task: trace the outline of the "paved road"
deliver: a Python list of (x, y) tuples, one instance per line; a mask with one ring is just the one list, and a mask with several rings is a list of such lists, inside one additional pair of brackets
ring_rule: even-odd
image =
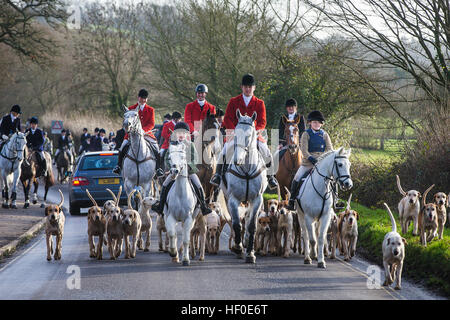
[[(369, 264), (357, 257), (350, 264), (340, 260), (327, 260), (327, 270), (318, 269), (316, 265), (303, 265), (303, 258), (297, 254), (288, 259), (273, 257), (258, 257), (255, 265), (246, 264), (227, 250), (229, 229), (225, 229), (221, 241), (221, 250), (217, 256), (206, 255), (204, 263), (194, 259), (188, 268), (172, 263), (168, 254), (157, 252), (157, 238), (154, 225), (150, 252), (138, 252), (136, 259), (128, 260), (121, 258), (115, 261), (109, 260), (109, 253), (104, 249), (104, 261), (98, 261), (89, 258), (87, 230), (87, 220), (85, 216), (71, 216), (67, 214), (61, 261), (46, 262), (46, 247), (44, 234), (40, 235), (14, 256), (0, 266), (0, 299), (166, 299), (239, 300), (244, 299), (256, 301), (288, 299), (375, 299), (379, 300), (412, 299), (439, 299), (439, 298), (403, 280), (403, 290), (399, 292), (392, 289), (367, 289), (368, 278), (366, 274)], [(70, 289), (67, 284), (74, 285), (72, 269), (74, 265), (80, 272), (80, 289)], [(49, 196), (50, 200), (58, 201), (59, 195), (55, 187)], [(65, 208), (67, 212), (68, 200), (67, 187), (63, 187), (65, 195)]]

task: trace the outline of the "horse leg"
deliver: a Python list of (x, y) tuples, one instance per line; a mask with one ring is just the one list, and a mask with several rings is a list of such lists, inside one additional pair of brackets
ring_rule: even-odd
[(32, 201), (34, 205), (35, 204), (38, 202), (37, 192), (39, 184), (37, 178), (35, 178), (33, 182), (34, 189), (32, 197)]
[(302, 233), (303, 237), (304, 255), (304, 264), (311, 264), (310, 250), (309, 239), (309, 235), (306, 224), (304, 213), (299, 210), (301, 209), (298, 209), (298, 217), (299, 223), (303, 231)]
[(240, 258), (243, 251), (243, 247), (241, 243), (241, 226), (239, 214), (238, 209), (240, 202), (232, 196), (231, 196), (227, 204), (228, 210), (232, 218), (232, 223), (234, 234), (234, 245), (231, 249), (233, 252), (237, 254), (239, 258)]
[(251, 208), (251, 216), (249, 217), (249, 221), (248, 228), (246, 228), (246, 232), (248, 240), (246, 255), (246, 263), (254, 263), (256, 262), (256, 258), (254, 254), (254, 243), (256, 231), (256, 225), (257, 213), (258, 213), (262, 203), (263, 203), (263, 198), (261, 194), (260, 196), (256, 197), (253, 202)]
[(318, 243), (318, 267), (321, 268), (326, 268), (326, 265), (324, 255), (324, 249), (325, 245), (327, 242), (326, 238), (327, 236), (327, 231), (329, 227), (330, 219), (330, 215), (329, 213), (327, 214), (322, 216), (322, 218), (319, 222), (320, 224), (319, 228)]
[(174, 262), (178, 262), (178, 257), (177, 244), (176, 223), (175, 219), (170, 215), (169, 216), (165, 215), (164, 215), (167, 232), (167, 233), (169, 237), (169, 255), (173, 258), (172, 261)]
[(30, 184), (28, 180), (24, 180), (26, 181), (21, 181), (22, 183), (23, 188), (24, 192), (24, 196), (25, 200), (24, 206), (23, 208), (27, 209), (30, 205), (29, 194), (30, 186), (29, 188)]
[(45, 190), (44, 195), (43, 202), (42, 202), (40, 207), (43, 208), (46, 206), (46, 201), (49, 188), (50, 187), (48, 181), (46, 181), (45, 184)]
[(194, 221), (191, 214), (189, 214), (189, 215), (186, 219), (183, 224), (183, 255), (182, 262), (183, 266), (188, 266), (190, 265), (189, 254), (189, 248), (191, 235), (191, 231), (193, 227)]

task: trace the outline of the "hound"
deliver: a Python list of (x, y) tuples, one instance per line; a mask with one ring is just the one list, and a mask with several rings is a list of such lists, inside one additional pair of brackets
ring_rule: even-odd
[[(136, 250), (138, 237), (141, 227), (141, 220), (140, 216), (138, 212), (132, 208), (131, 202), (131, 198), (136, 191), (134, 188), (128, 196), (128, 208), (123, 211), (122, 220), (122, 224), (125, 241), (125, 259), (135, 258), (136, 254)], [(132, 239), (131, 245), (129, 242), (129, 235)]]
[(336, 249), (338, 246), (340, 247), (339, 223), (337, 215), (333, 212), (331, 215), (330, 225), (328, 231), (327, 237), (328, 242), (328, 246), (329, 247), (324, 250), (328, 250), (328, 254), (330, 255), (330, 259), (335, 259), (336, 257)]
[(278, 205), (279, 211), (278, 230), (277, 234), (278, 244), (278, 255), (288, 258), (292, 247), (293, 237), (293, 221), (294, 219), (293, 214), (294, 212), (287, 209), (290, 196), (289, 190), (285, 187), (287, 199), (279, 201)]
[(270, 235), (269, 252), (274, 255), (277, 255), (280, 245), (280, 240), (278, 237), (278, 223), (280, 215), (279, 208), (279, 200), (274, 199), (270, 199), (269, 201), (268, 199), (268, 209), (267, 214), (270, 219)]
[[(165, 224), (164, 218), (163, 216), (158, 214), (157, 217), (156, 222), (156, 226), (159, 242), (158, 240), (159, 250), (161, 252), (168, 252), (167, 248), (169, 243), (169, 240), (166, 227)], [(163, 244), (162, 235), (163, 231), (165, 234), (165, 240)]]
[[(140, 201), (139, 209), (138, 210), (141, 220), (141, 226), (138, 238), (138, 242), (137, 245), (140, 250), (144, 250), (144, 252), (148, 252), (151, 244), (150, 238), (152, 226), (152, 220), (150, 215), (150, 211), (151, 207), (156, 201), (153, 197), (148, 197), (142, 198), (141, 193), (138, 191), (137, 195)], [(143, 233), (146, 233), (146, 237), (145, 248), (143, 245)]]
[(420, 238), (422, 245), (427, 246), (427, 242), (431, 241), (437, 236), (438, 224), (437, 208), (436, 204), (432, 203), (426, 203), (426, 197), (428, 193), (434, 186), (434, 184), (426, 190), (422, 199), (422, 208), (419, 214), (419, 224)]
[(120, 196), (122, 191), (122, 187), (120, 187), (119, 192), (117, 198), (114, 194), (110, 189), (105, 189), (112, 194), (114, 200), (107, 208), (105, 214), (107, 222), (106, 225), (106, 233), (108, 241), (108, 248), (110, 255), (110, 259), (114, 260), (119, 257), (122, 251), (123, 239), (122, 216), (122, 211), (119, 206)]
[(407, 243), (405, 239), (401, 237), (396, 228), (396, 224), (395, 220), (391, 211), (386, 203), (383, 204), (387, 208), (391, 221), (392, 227), (392, 231), (386, 234), (382, 243), (383, 263), (385, 271), (385, 280), (382, 286), (387, 286), (391, 284), (396, 280), (396, 284), (395, 289), (400, 291), (401, 287), (401, 278), (403, 265), (403, 261), (405, 257), (405, 246)]
[(338, 230), (340, 237), (340, 243), (344, 257), (344, 261), (349, 261), (355, 255), (356, 251), (356, 247), (358, 235), (358, 229), (357, 220), (359, 220), (359, 216), (357, 212), (350, 209), (350, 203), (352, 194), (350, 194), (345, 212), (341, 213), (339, 217)]
[[(262, 256), (266, 256), (268, 249), (269, 245), (269, 241), (271, 238), (271, 229), (270, 225), (271, 223), (271, 219), (266, 212), (261, 210), (258, 216), (257, 221), (256, 233), (255, 242), (255, 249), (256, 253), (261, 253)], [(262, 249), (262, 254), (261, 252)]]
[(411, 190), (407, 192), (403, 191), (400, 183), (400, 179), (398, 175), (396, 175), (398, 190), (403, 196), (398, 205), (399, 214), (402, 234), (406, 234), (408, 230), (409, 224), (412, 219), (413, 223), (413, 235), (416, 236), (418, 235), (418, 219), (420, 208), (420, 201), (419, 199), (421, 196), (420, 192), (415, 190)]
[(446, 194), (442, 192), (439, 192), (434, 195), (434, 203), (436, 204), (438, 220), (438, 233), (439, 239), (443, 238), (444, 227), (446, 223), (447, 219), (447, 214), (446, 207), (448, 200)]
[(56, 243), (54, 256), (54, 260), (61, 260), (62, 241), (64, 232), (65, 216), (63, 212), (62, 207), (64, 201), (64, 197), (60, 189), (61, 202), (57, 205), (48, 205), (45, 209), (45, 214), (46, 218), (45, 227), (46, 238), (47, 248), (47, 260), (51, 262), (51, 254), (53, 254), (53, 237), (51, 236), (56, 236)]
[[(97, 260), (102, 260), (103, 247), (104, 237), (106, 229), (106, 219), (103, 210), (97, 204), (87, 189), (86, 188), (86, 193), (94, 205), (88, 209), (88, 232), (90, 252), (90, 257), (99, 259)], [(98, 238), (97, 249), (95, 249), (94, 237), (97, 236)]]
[(212, 213), (206, 216), (206, 227), (207, 229), (206, 234), (206, 247), (209, 254), (217, 254), (219, 246), (221, 222), (221, 218), (216, 210), (210, 203), (210, 208), (213, 210)]

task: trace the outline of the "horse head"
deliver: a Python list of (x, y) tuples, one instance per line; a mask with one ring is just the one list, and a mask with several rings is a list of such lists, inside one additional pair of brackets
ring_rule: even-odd
[(123, 127), (127, 133), (137, 133), (139, 134), (142, 133), (142, 128), (139, 116), (138, 111), (133, 110), (129, 110), (124, 114)]
[(178, 143), (176, 144), (171, 144), (169, 148), (169, 154), (171, 167), (170, 170), (170, 174), (172, 175), (172, 179), (176, 179), (179, 174), (184, 174), (182, 175), (187, 176), (187, 156), (186, 145), (183, 143)]
[(26, 146), (27, 140), (26, 142), (26, 137), (29, 133), (25, 134), (21, 132), (18, 131), (12, 135), (10, 140), (9, 142), (10, 146), (11, 147), (7, 148), (15, 154), (17, 154), (17, 158), (20, 162), (24, 159), (24, 151)]
[(298, 152), (299, 148), (299, 139), (300, 141), (298, 125), (300, 118), (298, 114), (294, 120), (289, 120), (284, 114), (282, 120), (285, 126), (284, 136), (288, 147), (289, 152), (293, 155)]
[(352, 188), (353, 184), (350, 173), (350, 168), (351, 162), (350, 164), (349, 158), (351, 153), (351, 149), (345, 149), (342, 147), (335, 152), (333, 171), (333, 175), (338, 182), (340, 186), (343, 190), (348, 190)]
[(236, 115), (238, 120), (238, 124), (235, 128), (234, 137), (234, 154), (233, 158), (235, 164), (240, 165), (244, 164), (247, 156), (251, 151), (257, 151), (257, 132), (255, 128), (254, 123), (257, 117), (256, 111), (251, 117), (241, 114), (239, 110), (237, 110)]

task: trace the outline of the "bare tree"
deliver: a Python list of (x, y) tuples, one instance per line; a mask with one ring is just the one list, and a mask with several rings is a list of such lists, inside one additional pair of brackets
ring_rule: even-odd
[(337, 0), (317, 1), (305, 0), (309, 5), (325, 15), (333, 28), (338, 28), (342, 32), (358, 42), (371, 54), (368, 58), (368, 62), (392, 66), (405, 71), (419, 88), (433, 101), (439, 105), (447, 103), (450, 91), (450, 74), (449, 70), (450, 52), (450, 8), (448, 0), (389, 0), (385, 1), (371, 0)]
[(13, 48), (20, 56), (28, 58), (35, 62), (42, 62), (55, 55), (58, 48), (57, 43), (48, 35), (47, 28), (55, 28), (67, 19), (68, 16), (65, 10), (64, 0), (23, 0), (19, 1), (5, 0), (0, 0), (0, 43)]

